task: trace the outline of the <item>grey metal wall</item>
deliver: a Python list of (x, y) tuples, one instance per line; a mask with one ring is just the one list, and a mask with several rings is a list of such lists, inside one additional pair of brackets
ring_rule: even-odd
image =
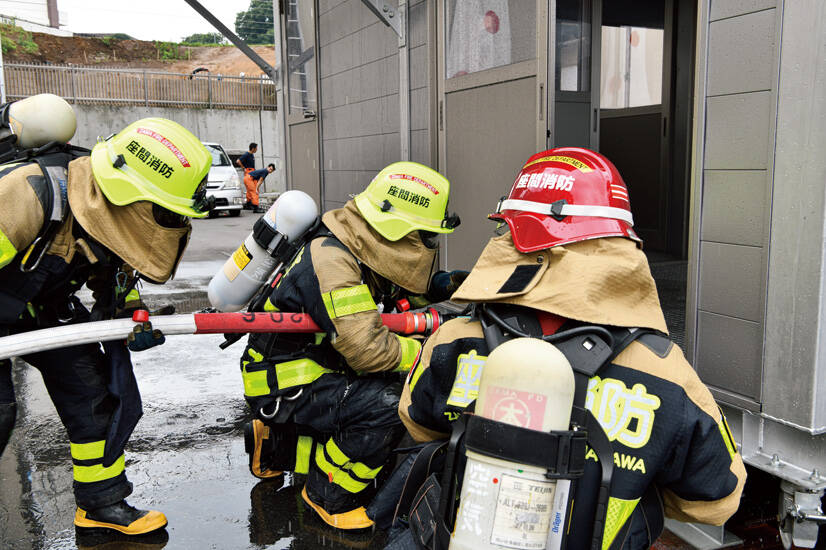
[[(705, 37), (699, 58), (700, 82), (699, 96), (704, 103), (705, 119), (704, 134), (695, 164), (699, 185), (694, 194), (695, 233), (692, 244), (693, 292), (688, 298), (696, 308), (689, 312), (689, 333), (693, 332), (694, 363), (703, 380), (715, 389), (717, 399), (751, 410), (759, 411), (763, 400), (763, 339), (765, 324), (767, 275), (776, 100), (778, 81), (777, 37), (780, 27), (777, 0), (713, 0), (705, 8), (698, 35)], [(703, 124), (700, 117), (694, 124)]]
[[(340, 207), (353, 194), (363, 190), (375, 174), (385, 166), (400, 159), (400, 135), (399, 60), (397, 35), (358, 0), (319, 0), (319, 28), (321, 96), (321, 158), (325, 209)], [(425, 0), (410, 0), (409, 5), (409, 32), (411, 131), (410, 146), (411, 160), (430, 164), (428, 78), (427, 9)]]
[[(275, 111), (187, 109), (175, 108), (123, 106), (106, 106), (74, 104), (73, 108), (77, 117), (77, 131), (71, 143), (86, 147), (92, 147), (99, 136), (105, 137), (144, 117), (163, 117), (177, 122), (192, 132), (203, 141), (220, 143), (227, 151), (246, 151), (250, 142), (259, 143), (259, 150), (255, 157), (256, 166), (261, 167), (271, 163), (279, 166), (279, 151), (283, 137), (278, 130), (277, 115)], [(280, 169), (266, 178), (263, 192), (280, 192), (285, 190), (285, 182)]]

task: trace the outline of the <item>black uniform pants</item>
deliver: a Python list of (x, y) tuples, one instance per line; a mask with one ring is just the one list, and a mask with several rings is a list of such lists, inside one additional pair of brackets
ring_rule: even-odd
[[(111, 504), (123, 499), (132, 492), (132, 485), (127, 481), (122, 460), (107, 468), (102, 466), (103, 450), (116, 400), (112, 396), (107, 388), (110, 370), (108, 363), (98, 344), (89, 344), (42, 352), (26, 356), (25, 360), (40, 370), (47, 390), (60, 418), (68, 433), (74, 468), (74, 494), (78, 506), (84, 509), (92, 509)], [(0, 379), (0, 394), (13, 394), (10, 377), (7, 382)]]
[(331, 514), (342, 513), (368, 504), (377, 488), (379, 476), (394, 447), (401, 437), (404, 430), (397, 412), (402, 387), (397, 375), (368, 375), (357, 377), (328, 372), (306, 387), (286, 422), (295, 424), (298, 433), (312, 433), (312, 448), (305, 444), (304, 454), (309, 453), (309, 466), (306, 485), (309, 497)]

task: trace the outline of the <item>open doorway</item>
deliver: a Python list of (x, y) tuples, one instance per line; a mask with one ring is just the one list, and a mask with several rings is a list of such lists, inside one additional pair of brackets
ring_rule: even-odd
[(675, 341), (682, 346), (685, 332), (685, 298), (686, 294), (688, 209), (692, 120), (696, 2), (692, 0), (603, 0), (600, 39), (599, 150), (617, 166), (629, 189), (636, 229), (645, 242), (645, 248), (658, 289), (669, 328)]

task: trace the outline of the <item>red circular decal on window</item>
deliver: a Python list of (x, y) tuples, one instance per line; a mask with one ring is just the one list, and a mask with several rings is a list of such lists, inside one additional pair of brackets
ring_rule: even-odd
[(485, 28), (489, 33), (494, 34), (498, 32), (500, 24), (500, 20), (498, 15), (494, 11), (490, 10), (485, 13), (484, 19), (484, 24)]

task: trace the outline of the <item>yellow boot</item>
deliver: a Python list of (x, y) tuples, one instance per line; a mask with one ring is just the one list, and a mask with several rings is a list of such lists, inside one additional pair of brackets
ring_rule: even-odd
[(140, 510), (133, 507), (122, 500), (114, 504), (88, 511), (77, 508), (73, 524), (80, 529), (111, 529), (127, 535), (140, 535), (148, 533), (164, 528), (167, 524), (167, 519), (163, 513), (153, 510)]
[(333, 527), (346, 530), (361, 529), (372, 527), (375, 523), (367, 516), (365, 507), (359, 507), (349, 511), (336, 514), (330, 514), (321, 506), (313, 502), (308, 495), (306, 485), (302, 491), (302, 497), (306, 504), (315, 511), (324, 522)]
[(250, 458), (249, 463), (250, 472), (256, 477), (263, 480), (275, 478), (282, 475), (283, 471), (271, 470), (261, 466), (261, 460), (262, 448), (266, 440), (270, 439), (270, 428), (261, 421), (256, 419), (245, 425), (245, 449)]

